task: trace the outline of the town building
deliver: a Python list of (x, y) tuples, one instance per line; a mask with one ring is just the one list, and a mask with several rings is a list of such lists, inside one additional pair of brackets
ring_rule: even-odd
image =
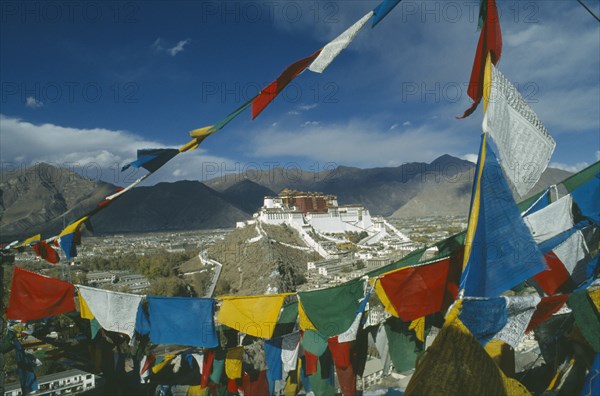
[[(34, 393), (37, 395), (56, 395), (81, 393), (92, 389), (96, 386), (94, 374), (89, 373), (76, 369), (73, 369), (65, 371), (38, 377), (39, 390)], [(6, 386), (4, 392), (4, 396), (22, 396), (22, 391), (19, 383)]]

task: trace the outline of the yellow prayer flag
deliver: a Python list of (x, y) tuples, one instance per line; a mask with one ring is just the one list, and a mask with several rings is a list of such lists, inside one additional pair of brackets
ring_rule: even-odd
[(405, 395), (438, 394), (507, 394), (513, 396), (530, 395), (530, 393), (524, 386), (514, 379), (506, 377), (480, 344), (458, 317), (462, 301), (457, 301), (448, 314), (443, 328), (417, 367), (405, 391)]
[(488, 107), (489, 102), (491, 93), (492, 75), (492, 65), (490, 53), (488, 53), (486, 58), (486, 62), (484, 70), (483, 91), (483, 95), (484, 115)]
[(79, 291), (77, 292), (78, 296), (80, 309), (80, 314), (81, 318), (92, 320), (95, 318), (95, 317)]
[(37, 234), (27, 239), (22, 243), (18, 246), (21, 247), (27, 246), (33, 242), (37, 242), (41, 240), (41, 234)]
[(190, 134), (191, 137), (196, 138), (205, 137), (215, 132), (214, 126), (210, 125), (212, 126), (208, 126), (196, 129), (191, 131)]
[(168, 354), (164, 356), (164, 360), (161, 362), (152, 367), (151, 371), (155, 374), (159, 372), (176, 357), (172, 354)]
[(414, 330), (416, 337), (422, 342), (426, 341), (425, 340), (425, 317), (421, 317), (412, 321), (411, 322), (408, 328), (410, 330)]
[(375, 291), (379, 299), (383, 305), (385, 310), (392, 315), (396, 317), (399, 317), (397, 312), (395, 308), (389, 299), (384, 289), (379, 282), (375, 278), (374, 283), (375, 281)]
[(300, 328), (305, 331), (310, 330), (318, 331), (314, 325), (310, 320), (306, 314), (303, 308), (301, 301), (299, 299), (298, 306), (298, 317)]
[(200, 385), (190, 385), (186, 394), (186, 396), (205, 396), (207, 395), (208, 387), (202, 388), (202, 386)]
[(81, 224), (87, 220), (88, 220), (88, 216), (85, 216), (68, 225), (58, 236), (59, 237), (73, 233), (77, 231), (81, 225)]
[(285, 298), (291, 293), (281, 294), (254, 296), (228, 296), (220, 298), (222, 302), (218, 316), (218, 321), (223, 324), (244, 333), (254, 336), (264, 338), (271, 338)]
[(595, 307), (597, 312), (600, 313), (600, 288), (598, 288), (592, 291), (588, 291), (588, 294)]
[(226, 374), (229, 379), (237, 379), (242, 378), (242, 362), (244, 347), (241, 346), (228, 349), (226, 356), (225, 365), (225, 370)]

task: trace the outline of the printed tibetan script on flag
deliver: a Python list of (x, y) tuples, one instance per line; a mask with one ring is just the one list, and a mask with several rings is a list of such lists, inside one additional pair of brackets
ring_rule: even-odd
[(492, 78), (489, 102), (483, 122), (483, 131), (489, 133), (493, 138), (498, 148), (500, 161), (507, 176), (520, 196), (524, 196), (536, 183), (547, 166), (555, 147), (555, 142), (532, 109), (510, 81), (503, 76), (501, 72), (491, 64)]

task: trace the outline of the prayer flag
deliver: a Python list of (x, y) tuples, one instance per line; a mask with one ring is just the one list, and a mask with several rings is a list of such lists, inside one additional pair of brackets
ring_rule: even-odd
[(374, 27), (390, 13), (391, 11), (401, 0), (383, 0), (373, 11), (372, 28)]
[(293, 79), (303, 71), (316, 59), (320, 52), (320, 50), (310, 56), (302, 59), (288, 66), (277, 79), (270, 84), (261, 91), (258, 96), (253, 99), (252, 104), (252, 119), (255, 119)]
[(467, 327), (473, 336), (484, 346), (507, 324), (507, 303), (505, 297), (496, 297), (494, 298), (475, 299), (465, 298), (462, 302), (462, 309), (460, 313), (459, 318), (463, 324)]
[(44, 241), (41, 241), (33, 245), (33, 249), (34, 249), (36, 256), (40, 257), (46, 261), (53, 264), (57, 264), (60, 260), (58, 253), (48, 244)]
[(284, 300), (289, 294), (276, 294), (274, 295), (248, 296), (228, 296), (219, 298), (222, 302), (218, 315), (218, 321), (223, 324), (239, 331), (256, 337), (267, 338), (271, 338), (273, 334)]
[(426, 353), (412, 376), (404, 394), (408, 396), (434, 394), (456, 395), (460, 394), (477, 395), (507, 394), (513, 396), (530, 394), (524, 386), (514, 379), (506, 377), (481, 345), (460, 320), (456, 317), (456, 313), (450, 313), (442, 329)]
[(349, 28), (325, 46), (315, 60), (308, 66), (309, 70), (318, 73), (322, 73), (331, 63), (352, 41), (358, 33), (365, 25), (374, 14), (372, 10)]
[(568, 294), (558, 295), (545, 297), (541, 299), (536, 308), (525, 331), (527, 332), (533, 330), (539, 326), (554, 314), (560, 310), (567, 300), (569, 296)]
[(516, 88), (499, 70), (494, 67), (488, 58), (488, 67), (486, 67), (486, 88), (484, 94), (486, 106), (483, 122), (483, 132), (489, 133), (498, 148), (499, 161), (506, 176), (514, 186), (519, 196), (525, 196), (537, 182), (548, 164), (556, 145), (553, 139), (536, 114)]
[(225, 370), (226, 374), (229, 379), (237, 379), (242, 378), (242, 361), (244, 350), (243, 345), (238, 347), (231, 348), (227, 350), (225, 365)]
[(80, 294), (89, 309), (89, 313), (85, 312), (86, 317), (93, 316), (103, 328), (107, 330), (126, 334), (132, 339), (136, 322), (136, 314), (141, 300), (143, 296), (133, 294), (116, 292), (81, 285), (77, 285)]
[(587, 289), (583, 289), (570, 294), (568, 301), (568, 306), (572, 309), (576, 323), (584, 337), (596, 353), (600, 353), (600, 337), (597, 336), (600, 334), (600, 315), (593, 301), (594, 298), (598, 298), (597, 295), (600, 294), (600, 288), (590, 293), (596, 295), (596, 297), (589, 295)]
[(514, 286), (532, 277), (546, 268), (542, 255), (529, 230), (524, 223), (501, 168), (487, 141), (487, 134), (483, 134), (481, 149), (479, 157), (465, 245), (465, 265), (461, 280), (461, 286), (466, 296), (495, 297)]
[(137, 152), (137, 160), (130, 163), (122, 167), (121, 172), (132, 166), (136, 168), (142, 167), (152, 173), (157, 170), (181, 152), (177, 149), (139, 149)]
[(61, 280), (48, 277), (31, 272), (18, 267), (14, 267), (9, 300), (6, 312), (7, 318), (11, 320), (29, 321), (58, 315), (63, 313), (75, 311), (74, 292), (74, 287), (71, 283)]
[(487, 5), (485, 11), (486, 14), (480, 34), (473, 65), (469, 85), (467, 92), (469, 96), (474, 102), (470, 108), (466, 110), (461, 118), (466, 118), (475, 111), (483, 96), (484, 82), (484, 72), (487, 56), (490, 55), (491, 61), (495, 66), (500, 59), (502, 50), (502, 39), (498, 13), (495, 0), (487, 0)]
[(329, 288), (304, 292), (298, 292), (298, 297), (303, 310), (310, 321), (316, 328), (319, 333), (326, 337), (330, 337), (345, 332), (352, 324), (356, 315), (356, 311), (360, 304), (360, 300), (364, 295), (364, 281), (360, 279), (356, 279), (341, 285)]
[(168, 297), (148, 296), (146, 300), (147, 305), (140, 304), (137, 311), (137, 318), (135, 324), (135, 330), (142, 335), (149, 334), (151, 341), (156, 344), (176, 344), (209, 348), (218, 347), (218, 340), (215, 330), (213, 317), (214, 309), (214, 298), (208, 298)]
[(530, 230), (535, 242), (540, 243), (550, 239), (574, 227), (573, 206), (572, 195), (566, 195), (545, 208), (538, 211), (525, 217), (524, 222)]
[(389, 313), (405, 321), (409, 321), (441, 311), (449, 306), (456, 296), (458, 291), (458, 281), (460, 277), (460, 263), (448, 257), (442, 260), (411, 267), (407, 267), (382, 275), (377, 281), (380, 286), (376, 291), (381, 300), (388, 300), (394, 309), (388, 309), (388, 304), (383, 303)]

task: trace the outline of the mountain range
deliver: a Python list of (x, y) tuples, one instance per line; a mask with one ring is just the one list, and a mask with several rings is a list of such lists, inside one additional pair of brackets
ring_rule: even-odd
[[(147, 232), (173, 230), (185, 230), (233, 227), (237, 221), (248, 219), (262, 205), (264, 195), (274, 195), (284, 188), (338, 195), (339, 204), (363, 204), (375, 215), (398, 217), (419, 217), (429, 215), (467, 215), (475, 167), (473, 163), (446, 154), (429, 163), (409, 163), (396, 167), (362, 169), (342, 166), (318, 172), (274, 168), (268, 171), (252, 170), (239, 174), (227, 174), (202, 183), (198, 181), (182, 181), (135, 188), (92, 218), (93, 230), (98, 233)], [(46, 236), (56, 235), (65, 225), (94, 208), (96, 204), (119, 188), (108, 183), (89, 180), (69, 170), (42, 163), (29, 168), (2, 172), (0, 179), (0, 241), (6, 242), (31, 236), (39, 232)], [(531, 194), (567, 177), (571, 173), (548, 167)]]

